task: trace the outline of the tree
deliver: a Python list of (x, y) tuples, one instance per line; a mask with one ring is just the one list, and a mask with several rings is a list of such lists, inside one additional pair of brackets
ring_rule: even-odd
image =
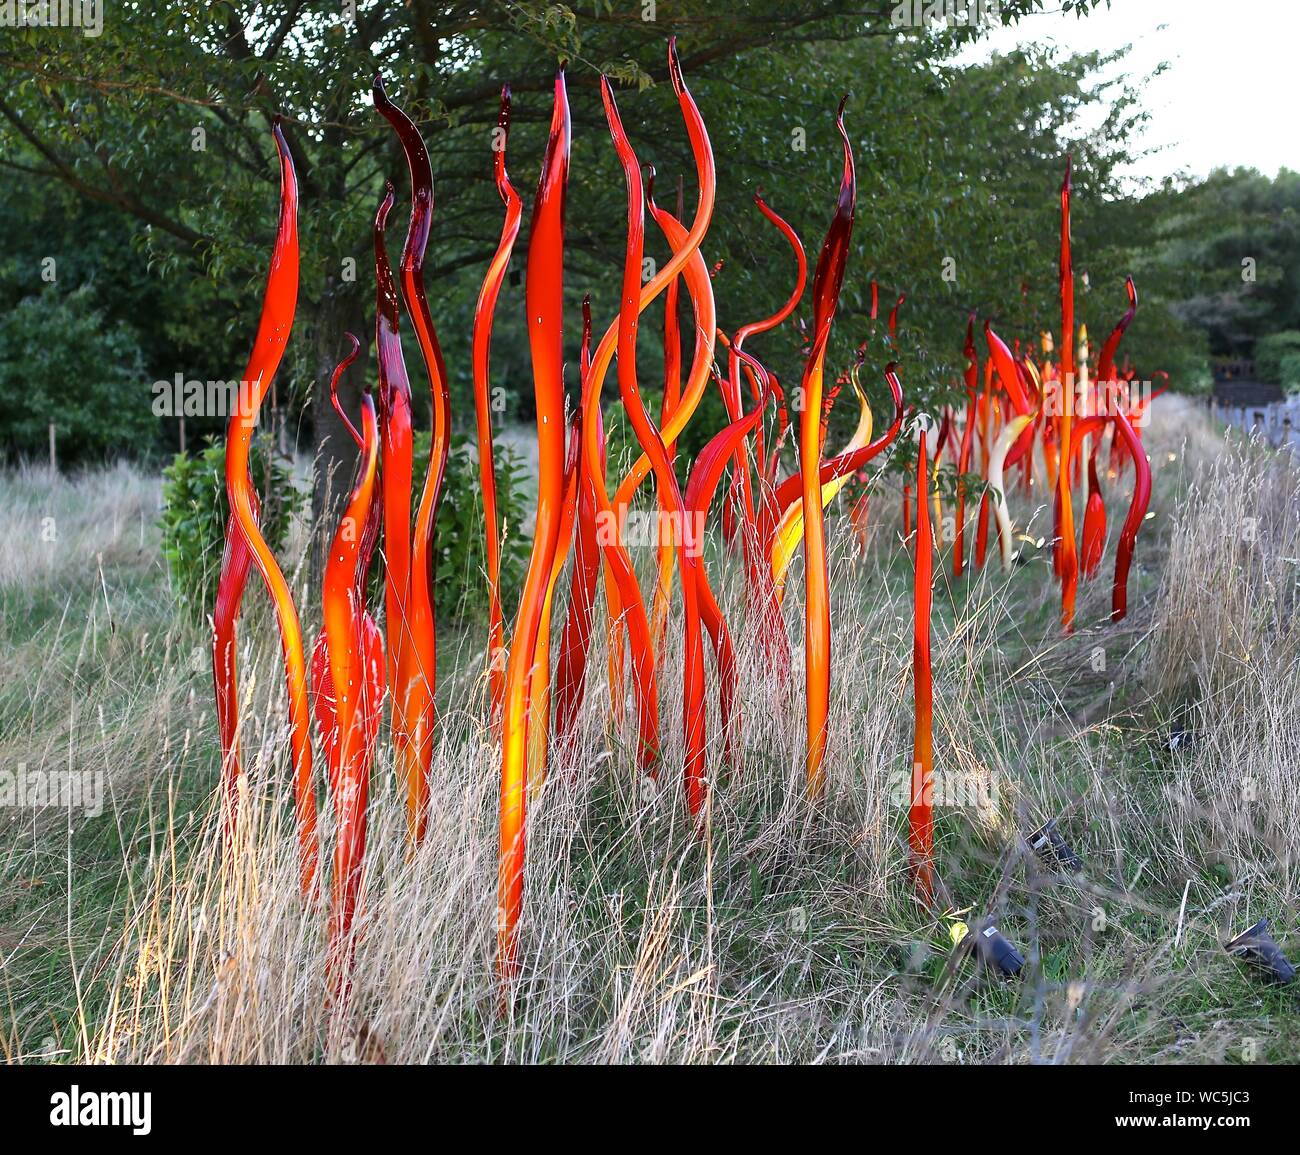
[[(571, 230), (569, 283), (575, 294), (589, 287), (608, 316), (621, 254), (622, 191), (595, 90), (601, 70), (638, 93), (622, 109), (633, 138), (667, 181), (691, 171), (666, 76), (666, 38), (680, 36), (685, 72), (709, 123), (727, 193), (707, 254), (727, 259), (719, 288), (721, 308), (750, 311), (781, 293), (789, 270), (744, 195), (760, 184), (815, 248), (833, 196), (831, 117), (840, 89), (856, 92), (851, 119), (867, 175), (847, 306), (860, 326), (868, 279), (911, 289), (914, 344), (940, 365), (952, 360), (963, 310), (1013, 300), (1031, 264), (1050, 285), (1052, 236), (1042, 228), (1073, 113), (1097, 96), (1087, 91), (1088, 63), (1021, 55), (984, 69), (956, 70), (943, 63), (971, 30), (896, 30), (889, 0), (766, 1), (728, 9), (704, 0), (587, 4), (431, 2), (281, 3), (125, 4), (111, 11), (100, 38), (33, 30), (9, 33), (0, 60), (9, 82), (0, 98), (0, 165), (112, 208), (139, 222), (151, 267), (169, 280), (200, 274), (212, 284), (241, 286), (247, 345), (274, 218), (276, 177), (267, 129), (272, 113), (284, 113), (302, 188), (303, 282), (300, 320), (284, 382), (301, 393), (328, 378), (346, 330), (368, 334), (370, 223), (384, 177), (405, 175), (396, 144), (369, 106), (370, 78), (382, 69), (392, 94), (416, 117), (429, 141), (438, 199), (428, 270), (435, 313), (453, 365), (453, 403), (466, 421), (468, 320), (479, 275), (497, 234), (499, 207), (488, 176), (499, 85), (509, 79), (517, 97), (509, 163), (520, 190), (530, 189), (540, 152), (553, 64), (569, 61), (576, 137), (573, 202), (584, 207)], [(502, 300), (497, 379), (517, 394), (529, 393), (516, 299)], [(350, 461), (351, 446), (318, 387), (312, 393), (312, 419), (324, 469)], [(1004, 21), (1041, 7), (1044, 0), (1003, 0)], [(956, 257), (957, 281), (940, 281), (941, 257)], [(1084, 13), (1094, 0), (1065, 0), (1064, 7)], [(790, 147), (802, 127), (805, 151)], [(225, 364), (205, 376), (233, 376)]]
[(147, 438), (153, 424), (148, 406), (137, 404), (133, 392), (143, 375), (140, 351), (133, 334), (125, 327), (105, 325), (88, 284), (67, 295), (51, 285), (43, 294), (28, 296), (0, 316), (0, 429), (5, 452), (30, 457), (45, 453), (50, 423), (58, 430), (60, 463), (95, 460), (130, 450), (142, 437)]
[(1184, 187), (1170, 185), (1155, 198), (1162, 217), (1158, 238), (1157, 260), (1182, 278), (1179, 315), (1208, 334), (1212, 352), (1225, 356), (1248, 356), (1261, 335), (1300, 328), (1300, 174), (1283, 169), (1272, 181), (1253, 169), (1215, 170), (1206, 180)]

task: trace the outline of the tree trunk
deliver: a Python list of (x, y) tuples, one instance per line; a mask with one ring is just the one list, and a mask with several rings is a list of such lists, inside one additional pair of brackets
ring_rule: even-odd
[(338, 393), (339, 403), (355, 425), (360, 428), (360, 401), (365, 381), (369, 380), (371, 336), (367, 318), (364, 284), (330, 276), (324, 294), (311, 319), (310, 334), (313, 349), (314, 383), (311, 405), (314, 450), (313, 523), (319, 544), (313, 553), (313, 569), (319, 569), (354, 478), (358, 460), (356, 445), (331, 404), (330, 381), (334, 370), (349, 348), (344, 333), (352, 332), (362, 344), (361, 353), (339, 382)]

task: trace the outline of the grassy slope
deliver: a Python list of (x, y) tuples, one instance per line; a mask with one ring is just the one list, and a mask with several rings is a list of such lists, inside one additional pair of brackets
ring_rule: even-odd
[[(993, 567), (971, 582), (941, 578), (936, 596), (936, 766), (957, 785), (983, 784), (994, 803), (979, 810), (940, 807), (942, 874), (954, 904), (992, 912), (1030, 960), (1031, 975), (1010, 988), (989, 982), (946, 950), (946, 924), (911, 901), (899, 841), (905, 815), (889, 796), (910, 763), (910, 566), (896, 542), (896, 498), (872, 502), (873, 547), (866, 561), (837, 558), (836, 686), (829, 804), (810, 814), (799, 791), (799, 694), (775, 681), (756, 647), (744, 647), (745, 765), (716, 791), (712, 840), (697, 847), (681, 817), (681, 799), (646, 795), (631, 776), (625, 742), (606, 735), (604, 661), (596, 655), (580, 746), (549, 780), (532, 824), (524, 995), (509, 1022), (495, 1020), (491, 984), (495, 760), (481, 723), (474, 638), (443, 647), (460, 672), (449, 678), (430, 844), (408, 863), (385, 758), (377, 772), (368, 918), (354, 1017), (330, 1036), (320, 1008), (320, 919), (295, 900), (284, 804), (284, 724), (272, 630), (258, 599), (241, 636), (260, 638), (244, 667), (257, 848), (236, 878), (210, 870), (216, 757), (205, 630), (175, 621), (152, 527), (158, 489), (123, 469), (69, 483), (37, 473), (2, 479), (0, 765), (103, 770), (111, 796), (103, 817), (66, 820), (58, 812), (0, 812), (6, 886), (0, 901), (4, 1055), (207, 1060), (351, 1058), (462, 1059), (1101, 1061), (1293, 1060), (1300, 1051), (1294, 997), (1263, 988), (1219, 949), (1227, 930), (1269, 913), (1284, 940), (1298, 913), (1293, 833), (1300, 788), (1287, 743), (1296, 724), (1263, 716), (1288, 693), (1289, 616), (1256, 620), (1250, 607), (1278, 598), (1299, 529), (1292, 474), (1269, 479), (1285, 497), (1268, 510), (1258, 552), (1210, 564), (1249, 513), (1250, 460), (1216, 483), (1209, 468), (1224, 446), (1174, 400), (1149, 435), (1157, 473), (1156, 517), (1143, 529), (1129, 624), (1107, 627), (1108, 579), (1086, 589), (1076, 637), (1059, 638), (1048, 560), (1035, 552), (1007, 578)], [(1026, 859), (1013, 831), (1056, 812), (1088, 865), (1084, 880), (1063, 878)], [(665, 664), (662, 710), (670, 753), (681, 742), (674, 653)], [(1012, 513), (1031, 538), (1044, 532), (1045, 513), (1020, 496)], [(1163, 749), (1174, 720), (1199, 734), (1190, 754)], [(1249, 759), (1257, 804), (1235, 805)], [(1240, 677), (1241, 653), (1254, 649), (1265, 662)], [(797, 639), (798, 576), (786, 606)], [(41, 541), (43, 517), (55, 517), (56, 542)], [(1112, 536), (1124, 501), (1112, 501)]]

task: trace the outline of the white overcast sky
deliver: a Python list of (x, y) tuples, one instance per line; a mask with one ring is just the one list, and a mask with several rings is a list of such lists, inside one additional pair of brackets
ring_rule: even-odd
[[(1130, 43), (1133, 47), (1121, 69), (1133, 79), (1152, 118), (1140, 143), (1164, 149), (1137, 162), (1130, 175), (1157, 179), (1180, 172), (1202, 177), (1215, 167), (1252, 166), (1272, 177), (1279, 168), (1300, 169), (1300, 130), (1295, 123), (1300, 106), (1300, 69), (1296, 50), (1300, 39), (1300, 0), (1112, 0), (1081, 20), (1056, 8), (1026, 17), (1010, 28), (997, 28), (963, 58), (985, 58), (993, 48), (1003, 52), (1021, 43), (1050, 41), (1074, 51), (1110, 50)], [(1170, 65), (1164, 74), (1152, 77), (1162, 60)]]

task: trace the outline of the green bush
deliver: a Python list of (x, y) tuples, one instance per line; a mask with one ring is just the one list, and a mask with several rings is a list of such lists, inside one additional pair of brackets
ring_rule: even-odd
[[(225, 444), (221, 441), (209, 445), (196, 455), (179, 453), (163, 471), (162, 549), (177, 598), (197, 622), (213, 611), (229, 512), (225, 483)], [(273, 551), (283, 548), (293, 517), (304, 508), (307, 495), (295, 485), (289, 464), (275, 456), (269, 445), (258, 439), (251, 448), (250, 471), (261, 500), (261, 531)]]
[(1287, 394), (1295, 394), (1300, 393), (1300, 350), (1286, 354), (1282, 359), (1280, 367), (1280, 382)]
[[(676, 444), (676, 471), (680, 488), (684, 491), (696, 458), (712, 438), (730, 423), (726, 408), (718, 389), (710, 388), (702, 396), (687, 427), (679, 434)], [(620, 404), (608, 405), (604, 417), (607, 483), (612, 492), (643, 452), (625, 408)], [(661, 428), (662, 389), (656, 386), (645, 386), (640, 389), (644, 406), (656, 425)], [(654, 495), (655, 483), (652, 475), (643, 484), (638, 493)], [(746, 386), (744, 401), (747, 410), (753, 403)]]
[[(211, 611), (214, 603), (228, 513), (224, 479), (225, 445), (218, 441), (196, 455), (179, 454), (164, 471), (162, 529), (163, 551), (179, 602), (200, 622)], [(486, 615), (486, 559), (478, 468), (473, 444), (467, 437), (453, 440), (442, 494), (435, 536), (435, 599), (441, 617), (462, 619)], [(497, 508), (508, 529), (502, 551), (501, 578), (503, 604), (509, 617), (521, 589), (530, 543), (520, 532), (527, 513), (523, 462), (513, 451), (496, 446)], [(284, 547), (293, 517), (304, 509), (308, 495), (294, 484), (289, 466), (260, 441), (254, 443), (250, 467), (259, 493), (263, 498), (261, 529), (273, 551)], [(416, 496), (429, 450), (429, 433), (415, 435)], [(382, 575), (377, 573), (369, 596), (372, 609), (382, 604)], [(374, 566), (380, 572), (381, 562), (377, 555)]]
[[(453, 437), (435, 528), (435, 552), (434, 594), (438, 617), (462, 620), (487, 616), (486, 553), (481, 492), (475, 441), (466, 436)], [(499, 443), (494, 446), (498, 514), (506, 528), (501, 555), (500, 594), (508, 623), (521, 591), (531, 541), (520, 532), (528, 514), (523, 460), (513, 451)], [(430, 446), (430, 433), (423, 431), (415, 433), (413, 453), (416, 481), (416, 505)]]
[(55, 424), (60, 465), (100, 460), (125, 452), (138, 454), (154, 445), (158, 425), (152, 411), (152, 394), (135, 334), (122, 323), (109, 323), (95, 305), (90, 285), (63, 295), (51, 286), (41, 293), (21, 299), (12, 309), (0, 310), (0, 447), (14, 455), (44, 457), (48, 452), (48, 427)]
[(1288, 354), (1300, 353), (1300, 331), (1287, 330), (1259, 338), (1255, 346), (1255, 367), (1256, 375), (1260, 381), (1272, 384), (1284, 384), (1282, 362)]

